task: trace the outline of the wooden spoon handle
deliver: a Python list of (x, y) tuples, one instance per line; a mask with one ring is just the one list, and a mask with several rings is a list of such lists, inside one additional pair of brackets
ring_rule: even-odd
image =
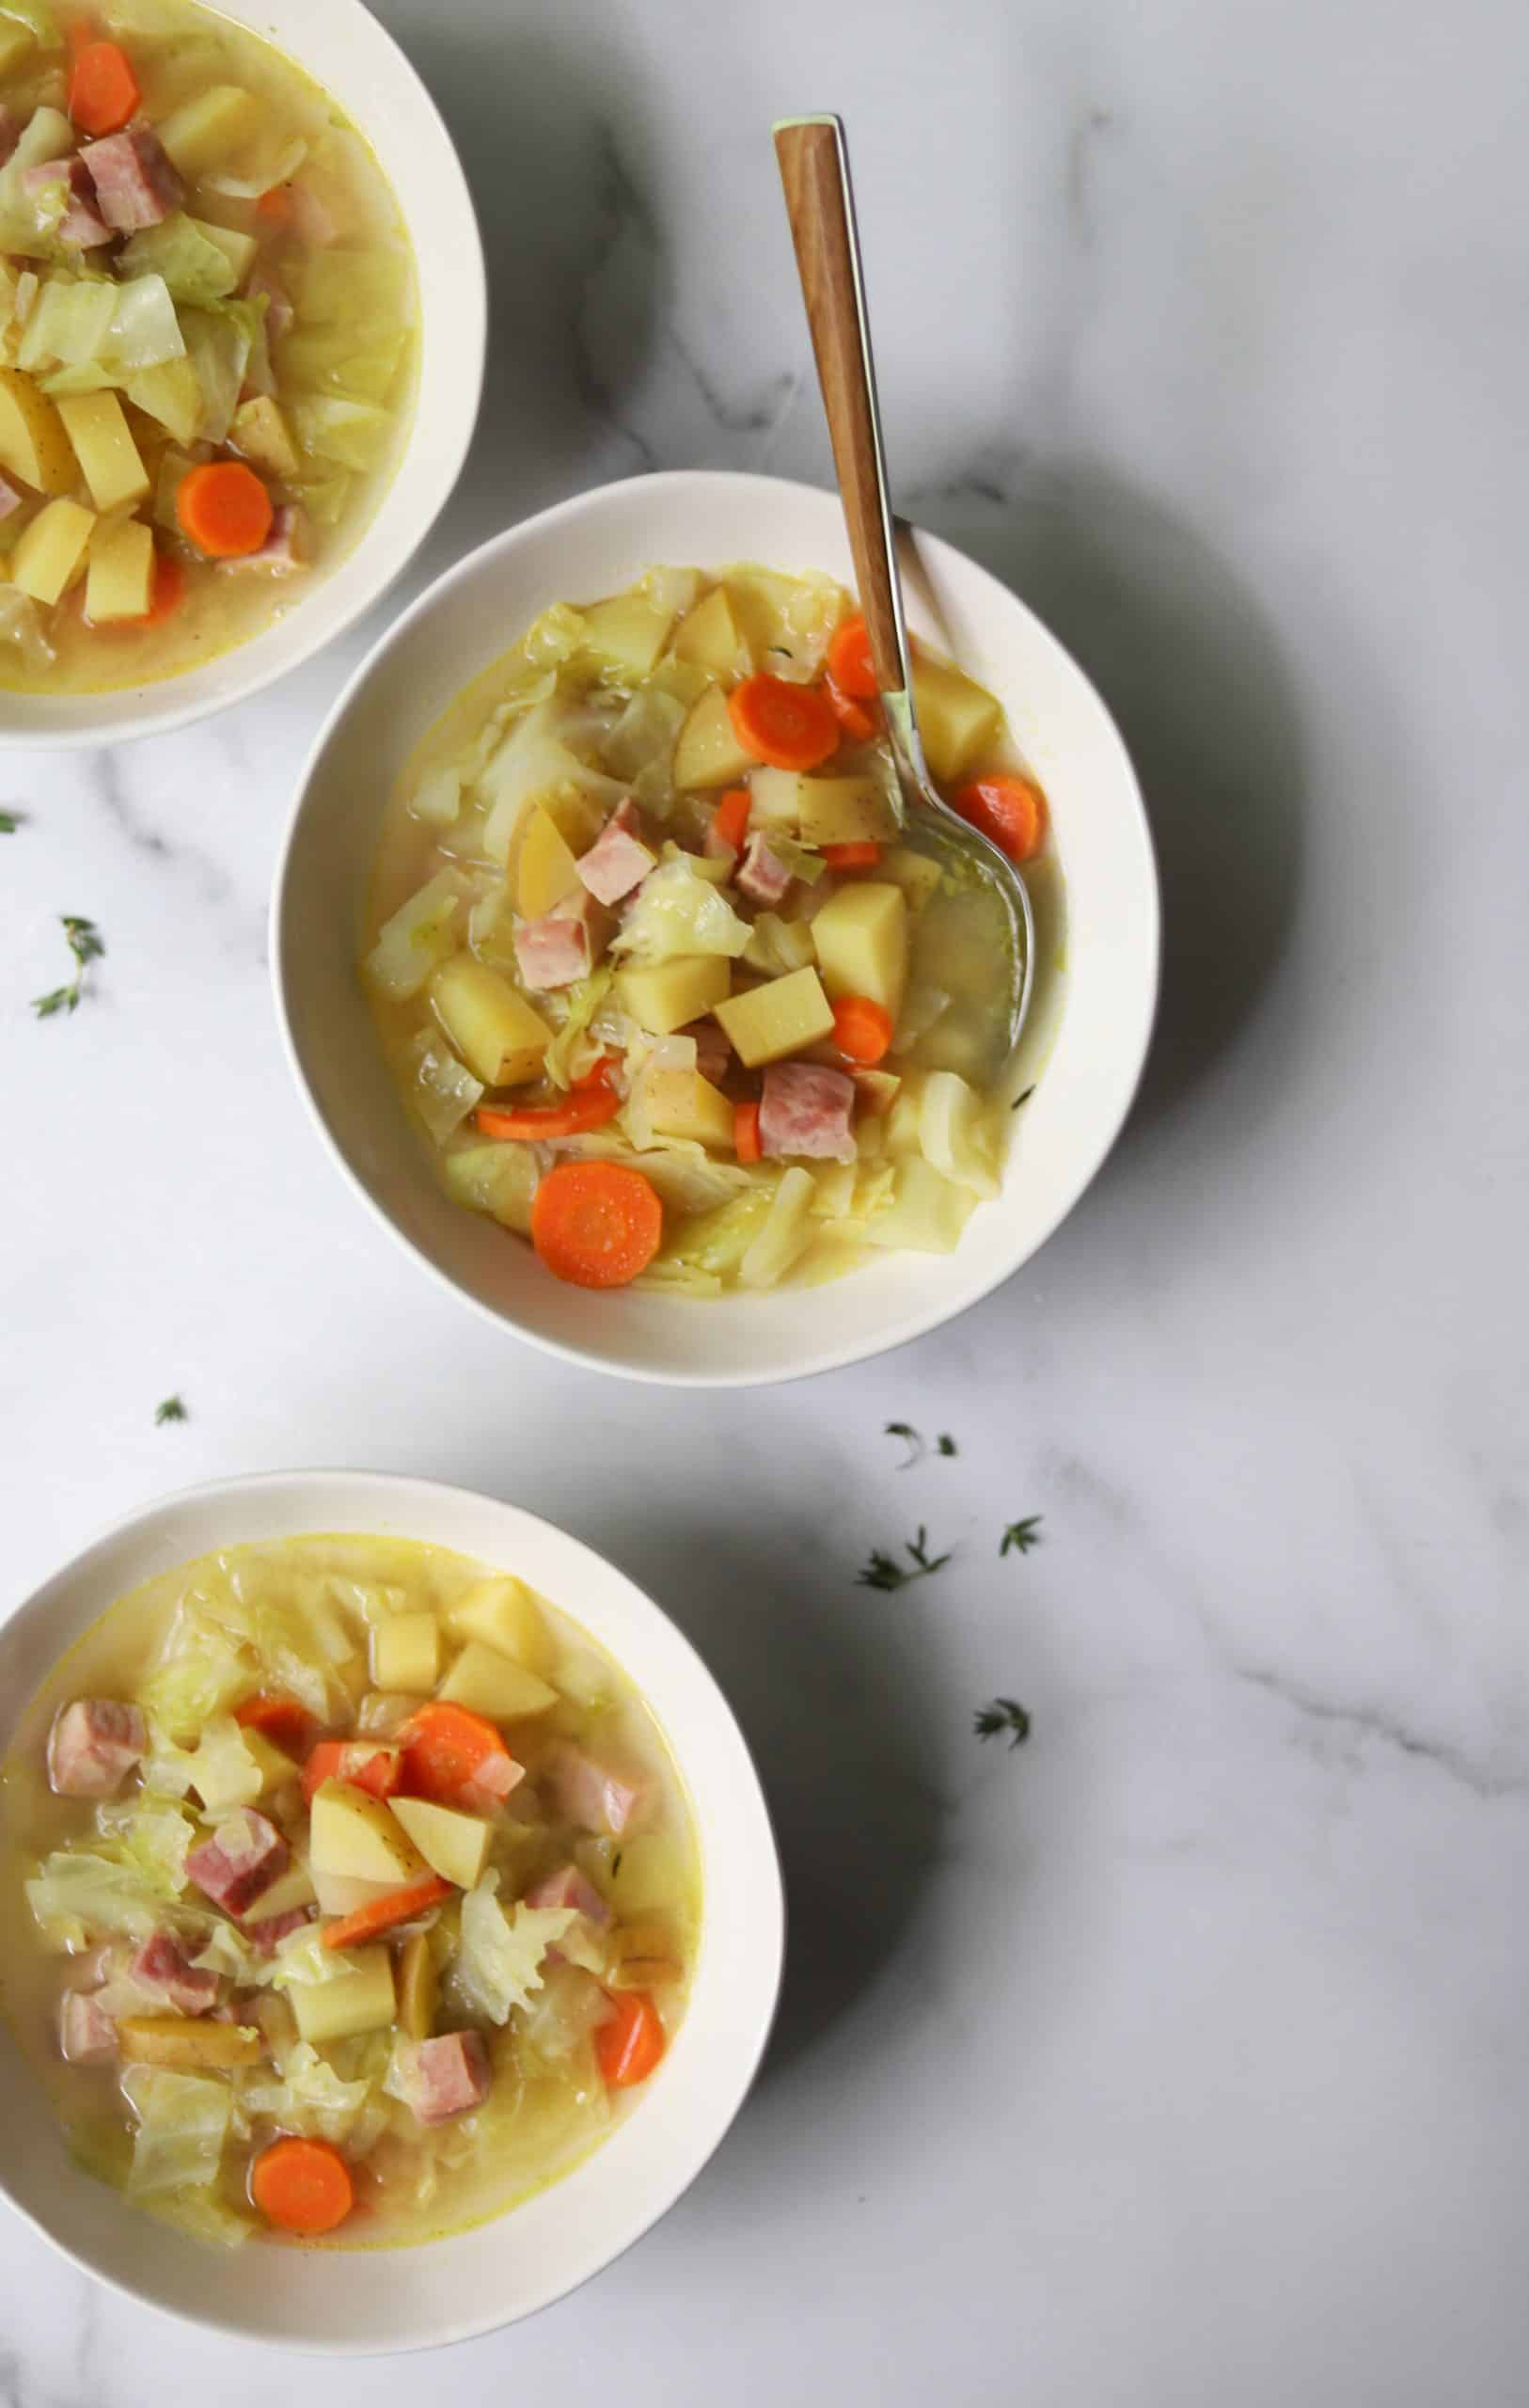
[(873, 663), (883, 691), (906, 689), (908, 680), (902, 620), (895, 594), (891, 527), (870, 340), (843, 124), (835, 116), (783, 120), (773, 132)]

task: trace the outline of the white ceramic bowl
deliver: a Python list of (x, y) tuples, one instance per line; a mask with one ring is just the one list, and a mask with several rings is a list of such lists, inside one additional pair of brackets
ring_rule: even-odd
[(978, 1208), (954, 1255), (890, 1254), (835, 1284), (695, 1302), (628, 1291), (591, 1295), (549, 1277), (525, 1244), (451, 1201), (438, 1185), (389, 1081), (356, 974), (364, 897), (382, 808), (408, 752), (455, 693), (555, 598), (589, 599), (622, 589), (655, 562), (715, 567), (749, 558), (792, 572), (813, 566), (853, 581), (838, 498), (791, 482), (701, 470), (647, 476), (579, 496), (486, 543), (421, 594), (356, 673), (318, 739), (304, 776), (274, 895), (271, 956), (290, 1059), (323, 1134), (356, 1190), (412, 1251), (458, 1292), (505, 1325), (560, 1354), (633, 1378), (686, 1385), (752, 1386), (841, 1366), (905, 1343), (975, 1303), (1024, 1263), (1070, 1210), (1106, 1158), (1134, 1095), (1149, 1038), (1158, 986), (1159, 903), (1149, 830), (1129, 759), (1102, 702), (1063, 647), (1011, 592), (949, 544), (916, 533), (921, 578), (908, 596), (912, 624), (1000, 695), (1023, 751), (1048, 788), (1067, 891), (1067, 972), (1060, 1031), (1017, 1131), (1001, 1198)]
[(486, 337), (486, 278), (478, 223), (459, 159), (433, 101), (406, 56), (361, 0), (217, 0), (216, 12), (250, 27), (299, 63), (340, 105), (372, 148), (391, 184), (414, 246), (420, 284), (419, 369), (414, 423), (394, 476), (352, 549), (304, 582), (304, 594), (280, 620), (240, 646), (177, 677), (92, 696), (0, 694), (0, 740), (39, 749), (103, 745), (170, 731), (246, 698), (308, 659), (378, 600), (407, 564), (450, 496), (472, 437), (482, 383)]
[(626, 1577), (581, 1544), (523, 1510), (444, 1485), (375, 1473), (272, 1473), (203, 1486), (151, 1505), (105, 1533), (11, 1613), (0, 1631), (0, 1749), (8, 1746), (17, 1714), (59, 1656), (113, 1600), (149, 1577), (225, 1545), (325, 1531), (371, 1531), (430, 1542), (521, 1574), (606, 1645), (641, 1689), (670, 1741), (697, 1814), (706, 1911), (689, 2010), (660, 2072), (604, 2145), (565, 2179), (505, 2216), (462, 2235), (403, 2250), (310, 2253), (255, 2245), (224, 2254), (170, 2232), (70, 2163), (53, 2114), (0, 2020), (0, 2188), (15, 2208), (79, 2266), (140, 2302), (240, 2339), (343, 2355), (407, 2350), (467, 2338), (530, 2314), (590, 2278), (633, 2242), (686, 2191), (722, 2139), (750, 2087), (772, 2024), (783, 1956), (783, 1904), (779, 1864), (759, 1779), (730, 1708), (704, 1665), (674, 1625)]

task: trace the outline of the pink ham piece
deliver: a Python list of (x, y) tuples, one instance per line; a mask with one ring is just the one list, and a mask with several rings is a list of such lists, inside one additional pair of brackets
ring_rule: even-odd
[(153, 131), (146, 125), (136, 124), (86, 146), (79, 154), (93, 184), (99, 213), (113, 230), (131, 233), (158, 224), (179, 207), (184, 195), (182, 182)]
[(591, 897), (586, 895), (569, 899), (548, 914), (517, 924), (512, 939), (522, 983), (534, 991), (544, 991), (569, 986), (590, 974), (593, 954), (589, 911)]
[(481, 2104), (490, 2089), (491, 2072), (482, 2036), (469, 2030), (413, 2042), (400, 2040), (396, 2045), (394, 2066), (410, 2108), (422, 2125), (437, 2126)]
[(771, 907), (782, 899), (792, 882), (793, 873), (772, 849), (764, 833), (749, 836), (735, 880), (740, 891), (761, 906)]
[(708, 825), (702, 842), (702, 851), (706, 858), (734, 861), (737, 856), (737, 848), (724, 836), (717, 832), (715, 811), (712, 820)]
[(490, 1814), (494, 1807), (503, 1802), (525, 1777), (525, 1766), (509, 1755), (495, 1754), (481, 1761), (472, 1782), (464, 1785), (462, 1796), (464, 1806), (474, 1812)]
[(618, 1838), (625, 1833), (647, 1802), (649, 1783), (615, 1762), (566, 1744), (554, 1752), (547, 1767), (550, 1793), (558, 1812), (592, 1831)]
[(590, 1923), (599, 1927), (607, 1926), (611, 1920), (610, 1910), (598, 1892), (575, 1864), (569, 1863), (536, 1884), (526, 1893), (524, 1903), (535, 1909), (569, 1909), (585, 1916)]
[(593, 846), (577, 861), (578, 876), (586, 888), (602, 905), (614, 906), (630, 894), (656, 864), (656, 857), (641, 840), (639, 816), (633, 800), (627, 797), (617, 806)]
[(219, 566), (227, 572), (236, 573), (256, 569), (281, 576), (307, 566), (308, 562), (307, 525), (305, 514), (295, 503), (276, 506), (267, 540), (257, 551), (222, 562)]
[(286, 1870), (290, 1853), (286, 1840), (267, 1818), (253, 1808), (244, 1808), (220, 1821), (212, 1838), (191, 1851), (186, 1860), (187, 1875), (204, 1893), (231, 1915), (243, 1916), (263, 1892)]
[(806, 1062), (787, 1062), (770, 1066), (764, 1072), (760, 1118), (760, 1137), (763, 1153), (769, 1159), (795, 1156), (854, 1163), (858, 1151), (852, 1127), (856, 1090), (852, 1078), (837, 1069)]
[(71, 1797), (103, 1797), (113, 1794), (128, 1771), (142, 1759), (148, 1746), (144, 1718), (135, 1706), (112, 1700), (76, 1700), (60, 1711), (52, 1727), (48, 1746), (48, 1778), (55, 1794)]
[(244, 1935), (257, 1954), (263, 1957), (271, 1956), (282, 1939), (307, 1925), (310, 1919), (310, 1909), (306, 1906), (297, 1906), (277, 1914), (247, 1923), (244, 1927)]
[(55, 230), (62, 243), (81, 250), (100, 246), (112, 241), (114, 232), (98, 210), (96, 189), (81, 156), (40, 163), (23, 171), (21, 181), (24, 191), (35, 197), (62, 182), (66, 207)]
[(710, 1084), (717, 1085), (725, 1077), (732, 1060), (732, 1047), (722, 1029), (715, 1021), (701, 1020), (688, 1024), (676, 1033), (681, 1036), (692, 1039), (697, 1047), (697, 1069)]
[(67, 2062), (76, 2065), (106, 2062), (117, 2055), (117, 2033), (114, 2020), (88, 1992), (66, 1991), (59, 2001), (58, 2028), (59, 2051)]
[(160, 1929), (139, 1947), (127, 1965), (128, 1978), (186, 2016), (201, 2015), (216, 2004), (220, 1979), (213, 1969), (195, 1967), (173, 1933)]

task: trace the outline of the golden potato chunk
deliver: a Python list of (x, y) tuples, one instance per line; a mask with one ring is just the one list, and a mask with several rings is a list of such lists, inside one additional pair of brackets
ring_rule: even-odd
[(260, 2029), (197, 2018), (169, 2016), (128, 2016), (118, 2023), (118, 2049), (123, 2062), (185, 2069), (221, 2069), (259, 2063), (266, 2051)]
[(716, 678), (726, 681), (749, 673), (750, 664), (725, 588), (717, 586), (690, 610), (681, 624), (673, 639), (673, 652), (678, 659), (697, 664)]
[(441, 1639), (439, 1624), (433, 1612), (425, 1610), (393, 1613), (375, 1623), (370, 1630), (370, 1662), (372, 1684), (380, 1690), (421, 1695), (433, 1689), (439, 1675)]
[(650, 1124), (657, 1134), (731, 1150), (733, 1141), (733, 1113), (729, 1101), (696, 1069), (650, 1069), (641, 1080), (640, 1100)]
[(998, 699), (953, 666), (922, 657), (915, 659), (913, 676), (914, 700), (926, 759), (936, 778), (945, 782), (962, 776), (997, 738), (1001, 714)]
[(712, 687), (697, 701), (680, 731), (674, 754), (673, 778), (677, 789), (705, 789), (737, 784), (756, 766), (738, 742), (732, 724), (725, 695), (720, 687)]
[(798, 783), (798, 822), (803, 842), (815, 846), (891, 841), (898, 833), (897, 819), (884, 790), (871, 778), (819, 778), (803, 776)]
[(314, 1873), (397, 1888), (418, 1877), (427, 1870), (424, 1861), (384, 1801), (341, 1781), (330, 1780), (322, 1784), (312, 1799), (310, 1828), (310, 1862)]
[(759, 1067), (782, 1058), (832, 1034), (833, 1011), (815, 970), (806, 967), (717, 1006), (715, 1015), (745, 1067)]
[(21, 535), (11, 560), (10, 582), (42, 605), (55, 604), (73, 582), (84, 563), (90, 536), (97, 523), (95, 514), (70, 499), (60, 499), (50, 501)]
[(128, 426), (120, 403), (115, 391), (106, 390), (61, 398), (57, 409), (98, 513), (105, 514), (140, 498), (150, 490), (150, 478)]
[(907, 904), (901, 886), (878, 879), (848, 882), (832, 895), (813, 917), (812, 932), (825, 989), (831, 999), (859, 994), (883, 1006), (895, 1020), (901, 1008), (908, 969)]
[(697, 956), (681, 958), (650, 966), (623, 969), (615, 975), (613, 999), (643, 1029), (654, 1035), (669, 1035), (703, 1015), (727, 996), (731, 983), (731, 963), (724, 956)]
[(489, 1086), (522, 1085), (538, 1075), (553, 1035), (550, 1027), (502, 974), (461, 952), (436, 970), (430, 982), (431, 996), (440, 1023), (476, 1076)]
[(71, 493), (79, 479), (78, 464), (56, 407), (21, 370), (0, 367), (0, 467), (35, 490), (52, 498)]
[(395, 2020), (395, 1990), (392, 1959), (386, 1945), (354, 1951), (354, 1971), (325, 1982), (294, 1984), (290, 1994), (301, 2038), (317, 2047), (386, 2028)]
[(87, 619), (94, 625), (140, 619), (148, 613), (151, 602), (156, 553), (151, 530), (140, 521), (131, 520), (115, 528), (89, 547), (85, 608)]

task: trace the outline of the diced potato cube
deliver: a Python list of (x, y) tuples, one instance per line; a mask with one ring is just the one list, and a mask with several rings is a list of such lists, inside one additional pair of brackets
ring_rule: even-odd
[(719, 686), (710, 688), (694, 705), (680, 731), (675, 749), (673, 770), (674, 786), (683, 790), (707, 789), (736, 784), (757, 765), (742, 748), (733, 729), (725, 694)]
[(118, 395), (110, 389), (62, 398), (56, 405), (97, 510), (103, 514), (140, 498), (150, 490), (150, 479), (128, 427)]
[(954, 1250), (977, 1200), (973, 1193), (946, 1180), (920, 1157), (898, 1162), (891, 1205), (868, 1218), (863, 1232), (866, 1241), (885, 1248), (947, 1253)]
[(901, 1075), (879, 1069), (857, 1069), (854, 1074), (860, 1115), (875, 1118), (885, 1117), (892, 1109), (903, 1085)]
[(310, 1817), (310, 1862), (315, 1878), (329, 1874), (396, 1889), (422, 1875), (427, 1866), (384, 1800), (339, 1780), (323, 1782), (313, 1797)]
[(751, 769), (748, 780), (750, 798), (749, 825), (755, 828), (773, 828), (795, 834), (799, 830), (802, 789), (807, 782), (798, 772), (763, 766)]
[(315, 1895), (321, 1913), (325, 1916), (348, 1915), (394, 1894), (401, 1885), (397, 1879), (372, 1882), (314, 1867), (311, 1875)]
[(401, 2031), (409, 2038), (418, 2040), (429, 2036), (433, 2030), (439, 1980), (428, 1933), (414, 1932), (402, 1950), (397, 1970), (397, 2020)]
[(232, 86), (220, 85), (212, 87), (169, 111), (158, 123), (156, 130), (163, 147), (182, 176), (194, 180), (211, 166), (229, 166), (231, 156), (260, 131), (265, 119), (262, 104), (249, 92)]
[(118, 2051), (123, 2062), (168, 2067), (222, 2069), (259, 2063), (266, 2052), (264, 2038), (258, 2028), (197, 2018), (148, 2015), (124, 2017), (118, 2023)]
[(465, 1891), (475, 1886), (484, 1867), (493, 1831), (486, 1820), (425, 1799), (397, 1798), (390, 1809), (432, 1871)]
[(203, 416), (204, 401), (200, 382), (192, 359), (183, 356), (142, 371), (129, 380), (124, 389), (131, 404), (162, 425), (178, 443), (189, 443), (197, 438)]
[(236, 408), (229, 429), (229, 442), (249, 461), (274, 478), (291, 483), (301, 473), (296, 447), (278, 403), (270, 395), (255, 395)]
[[(300, 1861), (290, 1865), (288, 1871), (260, 1893), (254, 1908), (249, 1910), (248, 1920), (253, 1922), (264, 1921), (313, 1904), (316, 1895), (312, 1874), (307, 1862)], [(294, 1767), (289, 1759), (286, 1769), (289, 1780), (293, 1777)]]
[(11, 560), (10, 581), (40, 604), (53, 605), (68, 590), (82, 568), (96, 518), (94, 514), (70, 499), (60, 499), (50, 501), (21, 535)]
[(752, 664), (744, 646), (726, 589), (718, 585), (690, 610), (681, 624), (673, 639), (673, 652), (680, 660), (695, 663), (717, 678), (727, 682), (749, 674)]
[(531, 1080), (540, 1070), (553, 1034), (548, 1024), (502, 974), (466, 954), (458, 954), (435, 972), (431, 982), (431, 997), (441, 1024), (476, 1076), (490, 1086), (516, 1085)]
[(486, 1578), (466, 1591), (448, 1611), (451, 1628), (465, 1638), (475, 1638), (535, 1671), (546, 1674), (556, 1662), (556, 1643), (533, 1593), (512, 1575)]
[(926, 759), (935, 777), (944, 782), (961, 776), (996, 739), (1001, 716), (1000, 704), (990, 693), (950, 665), (921, 657), (915, 659), (913, 673), (914, 700)]
[(848, 882), (830, 896), (812, 919), (812, 932), (825, 988), (829, 998), (861, 995), (884, 1006), (897, 1020), (906, 981), (908, 955), (907, 906), (901, 887), (880, 879)]
[(888, 843), (898, 834), (898, 821), (884, 789), (871, 778), (802, 778), (799, 783), (799, 825), (803, 842), (818, 846), (865, 842)]
[(671, 621), (671, 613), (660, 610), (646, 597), (638, 594), (627, 594), (596, 603), (583, 613), (587, 626), (582, 649), (614, 670), (623, 683), (636, 683), (650, 673), (662, 651)]
[(910, 911), (916, 912), (924, 907), (942, 883), (943, 872), (936, 860), (906, 846), (894, 846), (885, 852), (878, 866), (878, 876), (902, 887)]
[(475, 1638), (464, 1647), (440, 1687), (439, 1695), (496, 1721), (515, 1720), (545, 1712), (558, 1702), (558, 1693), (551, 1686), (509, 1656)]
[(354, 1971), (325, 1982), (292, 1984), (290, 1994), (301, 2037), (314, 2047), (387, 2028), (395, 2020), (396, 2004), (392, 1958), (386, 1946), (377, 1945), (354, 1952)]
[(515, 862), (516, 906), (524, 917), (535, 919), (552, 911), (560, 902), (583, 891), (577, 871), (577, 858), (550, 809), (539, 802), (528, 812), (522, 828)]
[(663, 1069), (647, 1070), (640, 1083), (640, 1103), (655, 1133), (731, 1150), (733, 1143), (733, 1111), (728, 1100), (695, 1069)]
[(666, 1036), (707, 1013), (727, 996), (731, 983), (731, 964), (725, 956), (699, 956), (679, 958), (645, 967), (632, 967), (618, 972), (613, 985), (613, 999), (645, 1032)]
[(441, 1638), (438, 1621), (432, 1610), (401, 1612), (385, 1617), (372, 1626), (370, 1636), (371, 1677), (375, 1687), (386, 1690), (422, 1693), (433, 1689), (439, 1675)]
[(55, 405), (21, 370), (0, 367), (0, 467), (31, 488), (51, 497), (69, 494), (77, 483), (79, 471), (72, 448)]
[(116, 527), (89, 547), (85, 610), (87, 618), (94, 625), (143, 618), (150, 608), (155, 564), (155, 550), (151, 529), (142, 522), (131, 520)]
[(717, 1006), (715, 1015), (745, 1067), (754, 1068), (779, 1060), (832, 1034), (833, 1011), (815, 971), (806, 967)]

